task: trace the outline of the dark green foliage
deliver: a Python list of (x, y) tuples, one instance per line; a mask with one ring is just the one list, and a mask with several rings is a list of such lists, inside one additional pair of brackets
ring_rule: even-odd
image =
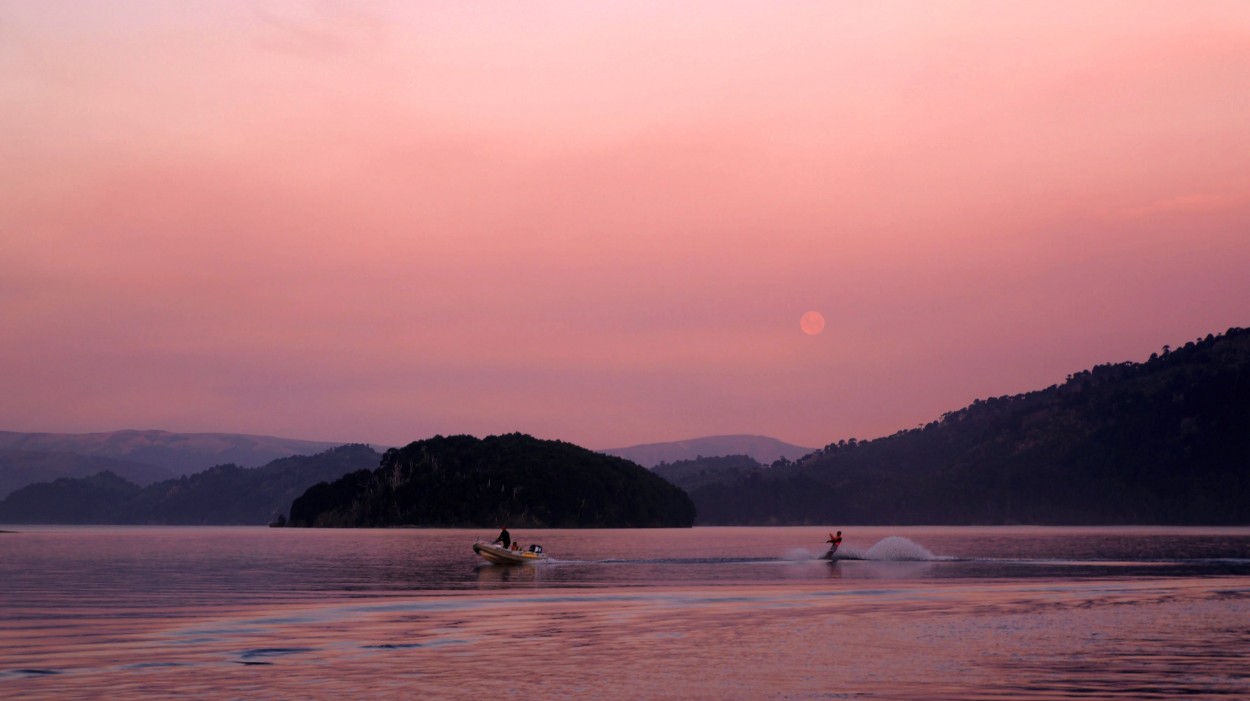
[(256, 469), (223, 464), (186, 477), (159, 482), (142, 489), (109, 473), (87, 478), (57, 480), (50, 484), (35, 484), (16, 491), (0, 504), (0, 522), (21, 523), (90, 523), (200, 525), (265, 525), (282, 515), (292, 500), (311, 485), (363, 467), (376, 466), (381, 456), (367, 445), (347, 445), (311, 456), (297, 456), (276, 460)]
[(1142, 363), (1104, 365), (1070, 376), (1064, 384), (1021, 395), (977, 401), (926, 426), (870, 441), (834, 443), (792, 464), (750, 471), (689, 487), (703, 524), (829, 523), (952, 524), (1243, 524), (1250, 523), (1250, 330), (1230, 329), (1225, 335), (1192, 342)]
[(685, 493), (637, 464), (559, 441), (547, 441), (516, 433), (479, 439), (471, 436), (439, 436), (387, 451), (378, 470), (355, 472), (332, 483), (313, 486), (292, 504), (289, 525), (340, 527), (428, 526), (455, 527), (683, 527), (692, 525), (695, 507)]

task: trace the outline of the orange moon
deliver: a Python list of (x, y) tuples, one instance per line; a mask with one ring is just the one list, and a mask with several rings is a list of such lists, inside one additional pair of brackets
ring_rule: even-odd
[(825, 319), (819, 312), (813, 311), (809, 311), (802, 316), (800, 320), (800, 326), (803, 332), (808, 335), (816, 335), (820, 333), (825, 326)]

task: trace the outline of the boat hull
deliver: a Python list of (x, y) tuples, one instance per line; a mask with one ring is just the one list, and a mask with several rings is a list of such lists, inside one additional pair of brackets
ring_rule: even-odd
[(526, 551), (514, 551), (491, 544), (478, 542), (473, 545), (473, 551), (485, 560), (494, 564), (531, 564), (545, 560), (547, 555)]

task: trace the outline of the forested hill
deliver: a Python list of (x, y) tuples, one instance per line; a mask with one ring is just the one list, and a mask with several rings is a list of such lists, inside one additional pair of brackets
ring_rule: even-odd
[(694, 520), (694, 505), (683, 491), (630, 461), (593, 452), (566, 442), (541, 440), (517, 433), (480, 439), (470, 436), (438, 436), (385, 452), (378, 470), (363, 470), (308, 489), (291, 507), (290, 525), (340, 527), (420, 526), (469, 527), (688, 527)]
[(834, 443), (794, 463), (777, 462), (772, 468), (700, 470), (688, 465), (677, 473), (697, 504), (700, 524), (820, 523), (825, 524), (1250, 524), (1250, 329), (1231, 329), (1222, 336), (1210, 336), (1152, 356), (1147, 362), (1103, 365), (1070, 376), (1063, 384), (1024, 394), (979, 400), (928, 425), (871, 441)]

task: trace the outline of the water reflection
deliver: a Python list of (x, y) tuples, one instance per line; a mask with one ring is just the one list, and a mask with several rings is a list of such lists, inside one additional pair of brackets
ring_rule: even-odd
[[(889, 579), (883, 572), (913, 572), (927, 563), (843, 563), (826, 566), (825, 573), (860, 571), (856, 578), (873, 585), (772, 584), (751, 586), (618, 588), (441, 594), (199, 612), (197, 620), (168, 619), (157, 609), (114, 618), (82, 616), (67, 631), (44, 633), (44, 645), (20, 650), (0, 643), (0, 691), (8, 698), (94, 698), (103, 695), (189, 696), (211, 701), (242, 697), (411, 699), (414, 689), (431, 698), (478, 698), (520, 694), (540, 698), (751, 699), (779, 695), (800, 699), (858, 696), (904, 699), (1048, 699), (1088, 696), (1103, 698), (1244, 696), (1250, 690), (1240, 665), (1250, 618), (1250, 578), (1209, 582), (1200, 580), (1083, 582), (971, 580), (949, 588), (921, 578)], [(477, 572), (489, 579), (540, 576), (541, 572), (499, 568)], [(105, 630), (107, 638), (92, 643), (91, 636)]]
[(549, 567), (545, 564), (523, 565), (505, 565), (483, 564), (476, 567), (477, 580), (479, 588), (486, 589), (496, 589), (506, 585), (534, 585), (542, 580), (543, 573)]
[(865, 560), (819, 561), (821, 529), (699, 529), (675, 531), (553, 531), (527, 535), (543, 542), (554, 561), (519, 568), (479, 564), (469, 545), (482, 534), (470, 531), (307, 531), (283, 529), (131, 529), (54, 529), (5, 535), (0, 544), (0, 698), (179, 697), (204, 699), (369, 697), (380, 699), (484, 697), (706, 699), (872, 697), (905, 699), (1064, 698), (1169, 695), (1250, 697), (1241, 662), (1250, 634), (1250, 529), (1173, 529), (1165, 539), (1148, 529), (847, 529), (846, 551)]

